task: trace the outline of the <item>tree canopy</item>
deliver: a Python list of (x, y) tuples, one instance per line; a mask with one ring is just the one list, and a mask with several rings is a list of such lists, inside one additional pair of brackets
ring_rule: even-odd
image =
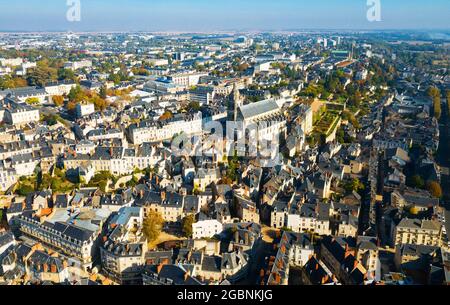
[(147, 216), (144, 220), (143, 225), (143, 232), (149, 242), (151, 242), (157, 239), (161, 233), (164, 222), (163, 218), (160, 213), (156, 212), (157, 211), (150, 210)]

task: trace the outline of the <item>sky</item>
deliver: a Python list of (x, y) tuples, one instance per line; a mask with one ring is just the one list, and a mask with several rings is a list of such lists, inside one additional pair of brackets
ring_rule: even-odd
[(79, 0), (81, 4), (81, 20), (77, 22), (69, 22), (66, 17), (69, 7), (66, 3), (73, 0), (0, 0), (0, 31), (185, 31), (203, 31), (266, 30), (336, 29), (419, 29), (423, 30), (436, 29), (450, 30), (450, 0), (379, 0), (381, 4), (381, 21), (369, 22), (367, 18), (368, 0)]

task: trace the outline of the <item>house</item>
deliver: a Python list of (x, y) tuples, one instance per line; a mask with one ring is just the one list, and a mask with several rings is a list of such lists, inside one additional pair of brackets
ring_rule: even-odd
[(193, 233), (193, 238), (196, 239), (206, 238), (210, 238), (223, 231), (223, 225), (218, 220), (212, 219), (203, 219), (205, 220), (200, 220), (196, 222), (192, 225)]
[(52, 256), (44, 251), (37, 250), (33, 252), (27, 261), (27, 269), (32, 281), (36, 280), (40, 282), (49, 282), (59, 284), (64, 283), (69, 280), (69, 275), (68, 264), (67, 260), (57, 257)]
[(235, 194), (234, 197), (235, 204), (237, 213), (237, 215), (242, 222), (259, 223), (260, 221), (260, 215), (255, 203), (249, 199), (239, 195)]

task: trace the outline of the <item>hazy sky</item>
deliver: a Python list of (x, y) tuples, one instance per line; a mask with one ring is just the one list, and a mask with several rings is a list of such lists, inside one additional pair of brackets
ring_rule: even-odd
[(81, 0), (81, 22), (67, 22), (66, 15), (68, 9), (67, 0), (0, 0), (0, 31), (57, 31), (61, 30), (84, 31), (200, 31), (227, 30), (272, 30), (297, 29), (450, 29), (450, 0), (381, 0), (381, 22), (369, 22), (366, 17), (368, 8), (366, 0)]

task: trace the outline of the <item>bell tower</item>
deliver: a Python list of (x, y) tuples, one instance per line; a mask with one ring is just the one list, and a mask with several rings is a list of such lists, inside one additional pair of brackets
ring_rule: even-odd
[(234, 84), (233, 87), (233, 95), (234, 113), (234, 121), (237, 121), (238, 113), (238, 109), (242, 104), (242, 102), (240, 94), (236, 84)]

